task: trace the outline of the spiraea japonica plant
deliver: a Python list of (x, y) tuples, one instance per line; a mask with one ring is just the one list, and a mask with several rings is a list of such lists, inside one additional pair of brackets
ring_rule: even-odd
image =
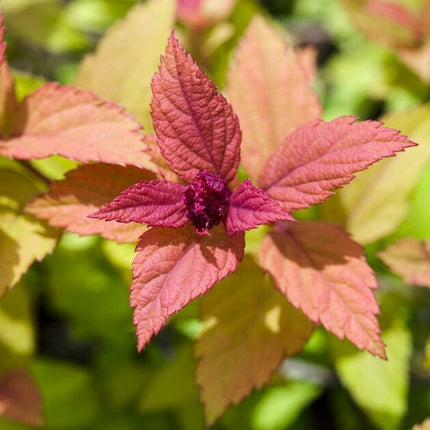
[[(256, 16), (250, 23), (229, 65), (225, 96), (182, 46), (175, 31), (171, 32), (158, 69), (146, 85), (151, 88), (150, 113), (153, 121), (144, 130), (138, 121), (146, 97), (128, 93), (125, 83), (112, 98), (97, 89), (97, 75), (103, 67), (108, 42), (82, 64), (76, 87), (47, 83), (20, 102), (16, 99), (2, 45), (0, 97), (1, 119), (0, 155), (17, 160), (31, 170), (31, 160), (58, 155), (80, 162), (63, 180), (44, 182), (17, 195), (11, 190), (2, 190), (10, 203), (3, 217), (11, 236), (14, 271), (3, 278), (2, 290), (15, 284), (35, 259), (40, 260), (53, 249), (62, 230), (83, 236), (98, 234), (106, 239), (137, 244), (132, 269), (130, 300), (140, 353), (167, 323), (168, 319), (199, 296), (202, 327), (195, 341), (196, 379), (205, 408), (206, 422), (212, 424), (230, 406), (269, 381), (284, 359), (300, 352), (317, 326), (384, 360), (387, 356), (378, 321), (379, 308), (373, 292), (379, 287), (362, 247), (341, 226), (322, 220), (304, 220), (299, 211), (324, 202), (340, 187), (345, 194), (356, 173), (381, 160), (416, 145), (408, 137), (378, 121), (342, 116), (330, 121), (322, 120), (321, 106), (311, 86), (314, 70), (306, 51), (295, 52), (265, 19)], [(17, 245), (30, 237), (34, 244), (30, 250)], [(29, 181), (21, 174), (13, 171), (15, 183)], [(193, 19), (195, 27), (204, 26), (198, 14)], [(106, 92), (118, 90), (113, 84)]]

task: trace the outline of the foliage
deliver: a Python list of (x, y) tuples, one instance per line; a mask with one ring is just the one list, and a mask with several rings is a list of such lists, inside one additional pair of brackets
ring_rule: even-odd
[[(425, 428), (430, 407), (429, 371), (430, 233), (428, 222), (428, 165), (430, 3), (426, 1), (331, 0), (323, 6), (309, 0), (297, 0), (286, 6), (248, 0), (148, 0), (144, 3), (82, 0), (3, 1), (0, 47), (0, 423), (5, 430), (36, 426), (57, 429), (119, 428), (250, 429), (314, 428), (324, 420), (329, 428)], [(44, 54), (32, 62), (34, 49)]]

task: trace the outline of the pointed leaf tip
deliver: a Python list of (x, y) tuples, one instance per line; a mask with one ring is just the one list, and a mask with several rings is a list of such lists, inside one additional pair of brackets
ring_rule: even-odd
[(264, 167), (259, 177), (258, 184), (273, 198), (279, 201), (285, 210), (290, 211), (307, 207), (312, 204), (320, 203), (333, 194), (332, 190), (342, 187), (354, 178), (354, 173), (365, 169), (382, 158), (394, 156), (396, 152), (401, 151), (416, 144), (401, 134), (396, 130), (382, 126), (379, 121), (369, 121), (357, 122), (355, 117), (344, 116), (329, 122), (320, 120), (304, 125), (288, 136), (279, 149), (273, 154)]
[(223, 226), (212, 228), (210, 236), (197, 236), (191, 226), (178, 229), (153, 227), (143, 234), (137, 248), (138, 253), (133, 263), (133, 282), (131, 286), (130, 304), (134, 309), (134, 323), (137, 327), (138, 347), (139, 351), (143, 349), (153, 335), (158, 333), (165, 323), (168, 317), (181, 309), (195, 298), (203, 294), (217, 282), (235, 270), (237, 265), (243, 259), (244, 245), (244, 233), (239, 233), (231, 237), (226, 235)]
[(240, 231), (246, 231), (257, 227), (260, 225), (278, 221), (294, 220), (276, 201), (272, 199), (262, 190), (255, 187), (250, 180), (246, 180), (239, 185), (234, 193), (230, 197), (228, 214), (226, 224), (227, 233), (230, 235)]
[(220, 94), (213, 83), (185, 52), (173, 32), (169, 37), (167, 47), (159, 68), (159, 72), (154, 75), (152, 86), (153, 95), (151, 105), (151, 112), (159, 146), (170, 167), (183, 179), (189, 182), (193, 181), (199, 171), (207, 171), (217, 175), (229, 182), (234, 178), (239, 163), (241, 134), (238, 119), (227, 100)]
[(372, 270), (366, 262), (362, 247), (350, 239), (348, 235), (335, 225), (323, 222), (307, 221), (288, 223), (284, 231), (275, 229), (264, 238), (260, 253), (260, 264), (272, 277), (277, 287), (295, 307), (301, 309), (311, 320), (321, 324), (328, 330), (341, 339), (346, 338), (359, 348), (364, 349), (382, 358), (386, 358), (384, 344), (379, 336), (380, 328), (375, 315), (379, 314), (379, 309), (372, 290), (378, 287)]
[(183, 198), (183, 194), (186, 187), (183, 185), (166, 181), (152, 180), (154, 181), (143, 181), (136, 184), (123, 191), (111, 202), (106, 204), (97, 211), (89, 215), (90, 218), (103, 219), (109, 221), (114, 220), (118, 222), (127, 223), (133, 222), (142, 223), (146, 223), (151, 226), (179, 227), (185, 224), (188, 220), (186, 213), (186, 206)]

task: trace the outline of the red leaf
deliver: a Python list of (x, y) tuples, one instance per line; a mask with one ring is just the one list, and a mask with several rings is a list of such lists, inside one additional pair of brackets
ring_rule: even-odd
[(378, 287), (371, 268), (367, 265), (362, 248), (337, 226), (325, 222), (303, 222), (289, 223), (284, 231), (274, 230), (265, 237), (260, 252), (260, 264), (273, 278), (276, 285), (294, 306), (300, 309), (312, 320), (323, 325), (327, 329), (341, 339), (347, 338), (360, 349), (365, 349), (377, 356), (385, 358), (384, 344), (379, 337), (380, 329), (375, 314), (380, 313), (372, 290)]
[(226, 100), (217, 90), (215, 86), (203, 72), (184, 51), (172, 32), (158, 73), (154, 76), (152, 83), (153, 96), (151, 106), (151, 112), (158, 141), (162, 153), (171, 168), (182, 178), (188, 182), (192, 182), (199, 171), (204, 170), (222, 177), (228, 182), (234, 178), (239, 163), (241, 134), (237, 117)]
[(201, 388), (201, 399), (205, 405), (206, 419), (210, 425), (232, 403), (237, 403), (254, 388), (260, 388), (278, 367), (282, 359), (296, 353), (302, 349), (303, 344), (311, 334), (312, 325), (303, 313), (297, 310), (277, 291), (252, 258), (246, 256), (237, 271), (224, 280), (203, 297), (201, 305), (202, 317), (207, 324), (196, 344), (196, 351), (199, 361), (197, 372), (197, 381)]
[(137, 327), (138, 349), (142, 350), (153, 335), (159, 332), (169, 316), (175, 313), (195, 298), (203, 294), (208, 290), (218, 281), (234, 271), (238, 263), (243, 258), (244, 242), (244, 233), (239, 233), (231, 237), (225, 234), (223, 226), (211, 229), (211, 236), (197, 236), (191, 226), (177, 229), (159, 227), (155, 227), (144, 233), (137, 247), (138, 254), (133, 262), (133, 282), (131, 288), (130, 305), (135, 308), (134, 315), (134, 323)]
[(416, 145), (396, 130), (380, 126), (383, 125), (376, 121), (355, 122), (357, 118), (349, 117), (341, 117), (329, 122), (316, 121), (301, 127), (289, 136), (267, 162), (259, 178), (259, 184), (270, 196), (278, 201), (288, 211), (307, 207), (312, 204), (319, 203), (323, 201), (333, 194), (332, 190), (341, 187), (351, 181), (354, 177), (353, 173), (364, 169), (382, 158), (392, 156), (397, 152)]
[(281, 207), (276, 201), (271, 199), (265, 192), (253, 186), (251, 180), (246, 180), (239, 185), (234, 193), (230, 197), (228, 214), (226, 224), (227, 234), (232, 235), (240, 231), (246, 231), (257, 227), (260, 225), (282, 220), (293, 220), (293, 218), (281, 208)]
[(394, 273), (402, 277), (407, 283), (430, 287), (430, 241), (424, 241), (411, 238), (403, 238), (388, 247), (377, 255), (390, 267)]
[(153, 180), (155, 181), (146, 181), (137, 183), (124, 191), (111, 202), (106, 204), (96, 212), (90, 215), (91, 218), (103, 219), (108, 221), (113, 220), (125, 223), (133, 222), (142, 223), (146, 223), (152, 226), (177, 227), (183, 226), (188, 220), (186, 213), (186, 207), (183, 194), (187, 186), (176, 183), (165, 181)]
[(121, 242), (136, 242), (142, 233), (146, 230), (146, 226), (133, 223), (126, 225), (118, 223), (108, 223), (104, 221), (88, 218), (88, 215), (115, 197), (123, 190), (129, 186), (145, 179), (154, 179), (154, 174), (132, 166), (126, 167), (104, 164), (91, 164), (82, 166), (67, 173), (65, 180), (52, 183), (49, 192), (37, 198), (27, 206), (27, 211), (40, 218), (48, 220), (49, 224), (56, 227), (64, 228), (70, 232), (84, 235), (99, 234), (103, 237)]
[(32, 159), (43, 158), (53, 155), (59, 155), (82, 162), (99, 161), (107, 163), (124, 165), (128, 164), (153, 169), (153, 165), (145, 151), (146, 147), (139, 132), (140, 127), (138, 123), (119, 106), (102, 100), (94, 94), (71, 86), (61, 86), (55, 83), (48, 83), (27, 97), (19, 106), (15, 118), (15, 124), (13, 132), (14, 137), (0, 144), (0, 153), (6, 156), (21, 159)]
[(43, 426), (42, 400), (38, 388), (32, 378), (24, 370), (11, 370), (0, 380), (0, 416), (33, 426)]
[(236, 0), (177, 0), (177, 17), (187, 25), (198, 29), (202, 29), (226, 18), (234, 7)]
[(251, 177), (256, 180), (264, 164), (270, 156), (290, 133), (298, 127), (320, 117), (321, 109), (316, 95), (311, 89), (304, 69), (292, 47), (286, 44), (284, 35), (274, 29), (266, 20), (258, 16), (253, 18), (236, 52), (228, 73), (228, 84), (227, 93), (232, 105), (240, 120), (240, 124), (243, 132), (242, 153), (242, 162)]

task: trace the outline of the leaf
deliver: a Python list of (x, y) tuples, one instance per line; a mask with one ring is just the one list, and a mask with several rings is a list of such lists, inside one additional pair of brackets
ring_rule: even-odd
[(226, 224), (227, 233), (230, 235), (240, 231), (246, 231), (257, 227), (260, 225), (282, 220), (293, 220), (293, 218), (281, 208), (281, 207), (276, 201), (271, 199), (264, 191), (254, 187), (250, 180), (244, 180), (231, 196), (229, 203), (229, 207)]
[(424, 241), (417, 240), (413, 238), (403, 238), (389, 246), (384, 250), (377, 254), (390, 268), (392, 272), (402, 277), (407, 283), (430, 287), (430, 240)]
[(34, 426), (43, 426), (42, 401), (41, 396), (35, 383), (28, 373), (23, 370), (16, 369), (9, 372), (0, 379), (0, 416), (16, 421)]
[(16, 172), (3, 169), (0, 173), (0, 274), (0, 296), (9, 288), (15, 285), (35, 260), (41, 260), (54, 249), (60, 232), (50, 228), (30, 214), (26, 213), (23, 209), (28, 200), (32, 198), (38, 190), (27, 178)]
[(53, 182), (50, 187), (50, 191), (38, 197), (27, 206), (27, 211), (39, 218), (47, 220), (51, 226), (63, 228), (70, 232), (84, 235), (99, 234), (105, 238), (122, 242), (136, 242), (142, 233), (146, 230), (146, 226), (133, 223), (128, 225), (113, 223), (87, 218), (90, 214), (119, 194), (123, 189), (144, 179), (151, 179), (155, 176), (147, 171), (131, 166), (126, 167), (103, 164), (92, 164), (81, 166), (67, 173), (65, 180)]
[(264, 18), (256, 15), (251, 22), (237, 50), (228, 72), (227, 94), (239, 118), (243, 133), (242, 154), (242, 162), (252, 178), (257, 179), (262, 168), (269, 157), (289, 134), (298, 127), (318, 118), (322, 112), (317, 97), (311, 89), (306, 77), (306, 73), (293, 49), (285, 42), (285, 36), (276, 31)]
[(301, 413), (306, 413), (306, 408), (310, 407), (310, 405), (321, 393), (322, 387), (314, 383), (303, 380), (289, 381), (286, 384), (267, 388), (263, 393), (252, 413), (253, 428), (256, 430), (277, 430), (286, 429), (290, 426), (292, 427)]
[(408, 147), (416, 145), (404, 136), (400, 135), (398, 131), (383, 127), (381, 123), (376, 121), (355, 122), (357, 118), (344, 116), (329, 122), (321, 121), (315, 121), (299, 128), (288, 137), (281, 146), (270, 158), (264, 167), (259, 177), (258, 183), (271, 197), (277, 200), (288, 211), (304, 208), (323, 201), (333, 194), (331, 190), (341, 187), (351, 181), (354, 177), (353, 173), (366, 168), (382, 158), (392, 156)]
[(149, 106), (151, 98), (151, 79), (159, 63), (160, 55), (164, 49), (166, 41), (174, 24), (175, 4), (174, 0), (151, 0), (143, 4), (137, 4), (130, 11), (124, 20), (117, 22), (106, 34), (99, 44), (95, 53), (87, 56), (81, 64), (75, 82), (77, 86), (91, 90), (106, 99), (115, 102), (124, 107), (137, 118), (147, 132), (152, 131), (152, 122), (149, 113)]
[(311, 322), (300, 312), (295, 309), (275, 290), (267, 277), (263, 275), (253, 258), (246, 256), (236, 272), (223, 281), (202, 298), (202, 317), (206, 322), (206, 326), (196, 344), (196, 354), (199, 359), (197, 371), (197, 381), (201, 388), (201, 398), (205, 406), (206, 417), (209, 424), (213, 423), (232, 403), (236, 404), (255, 388), (260, 388), (270, 377), (280, 364), (282, 359), (299, 351), (312, 332)]
[(237, 0), (177, 0), (177, 17), (188, 26), (198, 29), (202, 29), (226, 18), (232, 10)]
[(357, 352), (353, 352), (347, 345), (336, 343), (332, 351), (336, 369), (342, 383), (348, 390), (359, 406), (363, 408), (377, 427), (383, 430), (391, 430), (398, 429), (403, 415), (407, 412), (408, 404), (409, 362), (412, 351), (412, 343), (411, 334), (401, 321), (397, 320), (386, 330), (382, 336), (387, 345), (387, 361), (382, 361), (375, 357)]
[(224, 97), (218, 92), (215, 86), (196, 64), (189, 55), (187, 56), (172, 32), (169, 39), (165, 54), (162, 58), (159, 71), (154, 77), (152, 83), (153, 96), (151, 104), (151, 112), (159, 146), (171, 169), (188, 182), (192, 182), (195, 178), (197, 173), (204, 170), (217, 175), (228, 182), (235, 177), (240, 158), (240, 151), (241, 133), (238, 120), (231, 107)]
[(102, 219), (109, 221), (112, 220), (125, 223), (133, 222), (142, 223), (146, 223), (151, 226), (178, 227), (182, 226), (188, 221), (187, 212), (187, 208), (184, 199), (184, 193), (186, 186), (181, 184), (165, 181), (152, 180), (148, 181), (139, 182), (123, 191), (111, 202), (107, 203), (96, 212), (90, 215), (91, 218)]
[(240, 233), (230, 237), (225, 234), (223, 226), (212, 228), (210, 236), (199, 236), (193, 232), (192, 226), (177, 229), (161, 227), (153, 227), (142, 235), (137, 247), (138, 254), (133, 262), (133, 282), (131, 286), (130, 305), (135, 308), (134, 315), (134, 323), (137, 327), (138, 347), (139, 351), (143, 349), (153, 335), (158, 333), (168, 318), (195, 298), (203, 294), (218, 281), (234, 271), (238, 263), (243, 258), (244, 242), (244, 234)]
[(390, 47), (403, 46), (413, 46), (416, 42), (418, 23), (411, 10), (393, 2), (372, 0), (342, 0), (342, 4), (348, 13), (352, 21), (357, 28), (373, 40)]
[(421, 424), (417, 424), (413, 426), (412, 430), (430, 430), (430, 418), (426, 418)]
[(59, 155), (83, 162), (96, 161), (123, 165), (128, 164), (151, 169), (155, 167), (145, 152), (146, 146), (139, 132), (140, 127), (131, 116), (125, 113), (121, 107), (104, 101), (94, 94), (71, 86), (61, 86), (55, 83), (48, 83), (30, 95), (20, 104), (16, 113), (13, 137), (0, 143), (0, 153), (5, 156), (21, 159), (43, 158), (54, 155)]
[(413, 150), (407, 151), (399, 157), (383, 160), (366, 171), (358, 174), (356, 179), (345, 189), (338, 192), (339, 197), (347, 216), (346, 223), (346, 228), (356, 240), (363, 244), (369, 243), (392, 233), (406, 216), (409, 208), (410, 195), (430, 158), (430, 105), (426, 104), (412, 110), (390, 114), (382, 118), (386, 125), (399, 129), (411, 139), (419, 143)]
[(88, 368), (64, 361), (44, 358), (37, 358), (32, 365), (32, 372), (41, 391), (43, 399), (43, 406), (46, 419), (46, 428), (53, 429), (68, 429), (91, 428), (99, 418), (101, 407), (96, 389), (95, 379), (94, 375), (89, 372)]
[(263, 241), (260, 253), (260, 264), (270, 275), (278, 288), (296, 308), (301, 309), (311, 320), (321, 324), (328, 330), (341, 339), (346, 338), (359, 348), (364, 349), (381, 358), (385, 358), (384, 345), (379, 337), (380, 329), (375, 314), (379, 314), (379, 308), (372, 291), (377, 285), (373, 272), (366, 262), (362, 248), (337, 226), (323, 222), (301, 221), (287, 224), (284, 230), (274, 230), (267, 235)]
[(16, 109), (16, 105), (17, 105), (14, 87), (14, 85), (10, 71), (9, 66), (5, 60), (0, 66), (0, 130), (1, 136), (6, 136), (10, 134), (13, 123), (13, 119)]

